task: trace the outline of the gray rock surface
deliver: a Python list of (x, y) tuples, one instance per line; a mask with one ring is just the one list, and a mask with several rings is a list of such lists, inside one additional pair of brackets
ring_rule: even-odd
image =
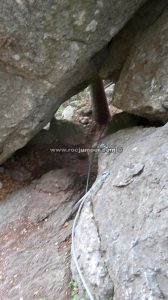
[(51, 122), (48, 130), (44, 129), (43, 129), (28, 143), (35, 145), (39, 144), (43, 145), (48, 144), (53, 144), (57, 142), (74, 145), (75, 144), (79, 144), (84, 143), (86, 135), (86, 133), (82, 125), (78, 123), (69, 121), (67, 120), (56, 120), (54, 117)]
[(6, 200), (0, 202), (0, 293), (0, 299), (7, 300), (7, 299), (14, 300), (22, 299), (27, 300), (37, 299), (64, 300), (69, 300), (70, 296), (68, 288), (68, 284), (71, 279), (70, 266), (70, 245), (71, 221), (66, 223), (66, 221), (71, 213), (74, 203), (81, 197), (81, 192), (76, 184), (77, 176), (65, 169), (60, 170), (54, 170), (44, 175), (38, 180), (34, 181), (31, 185), (9, 195)]
[[(88, 276), (88, 270), (94, 270), (94, 264), (96, 261), (98, 267), (103, 262), (107, 269), (104, 279), (104, 283), (110, 278), (114, 286), (113, 300), (142, 300), (146, 299), (151, 300), (168, 299), (168, 225), (167, 221), (168, 217), (168, 143), (167, 139), (168, 131), (168, 124), (163, 127), (157, 128), (141, 128), (137, 127), (120, 131), (105, 138), (102, 142), (110, 148), (116, 146), (123, 146), (123, 152), (113, 153), (109, 154), (105, 153), (100, 153), (99, 160), (99, 169), (98, 180), (102, 175), (104, 171), (111, 171), (109, 176), (99, 191), (91, 198), (89, 203), (84, 208), (79, 222), (77, 227), (76, 238), (77, 253), (79, 254), (79, 263), (96, 300), (99, 299), (104, 300), (109, 298), (102, 296), (103, 290), (97, 291), (92, 283), (96, 281), (97, 274), (90, 271)], [(97, 248), (101, 254), (101, 258), (97, 255), (96, 260), (93, 260), (93, 254), (97, 253)], [(76, 271), (73, 267), (74, 276), (80, 284), (80, 280), (76, 275)], [(109, 284), (101, 286), (106, 293)], [(91, 208), (91, 216), (88, 212), (89, 205)]]
[(72, 121), (74, 117), (75, 109), (70, 105), (68, 106), (63, 110), (62, 114), (62, 118), (66, 120)]
[(92, 77), (98, 70), (102, 62), (102, 52), (97, 55), (107, 45), (110, 40), (124, 25), (133, 14), (146, 0), (128, 0), (114, 1), (97, 0), (82, 1), (74, 0), (70, 2), (66, 0), (59, 1), (55, 0), (47, 0), (42, 2), (39, 0), (15, 0), (11, 1), (1, 0), (0, 5), (1, 15), (0, 20), (1, 25), (0, 32), (0, 126), (0, 163), (4, 162), (15, 150), (22, 147), (39, 131), (47, 124), (62, 102), (69, 98), (87, 85)]
[(53, 118), (50, 124), (50, 127), (49, 132), (53, 135), (56, 140), (62, 143), (67, 143), (71, 144), (71, 145), (84, 143), (86, 135), (86, 133), (83, 127), (78, 123), (73, 122), (66, 120), (57, 120), (54, 118)]
[(109, 50), (103, 63), (100, 70), (100, 76), (105, 79), (111, 77), (114, 81), (118, 80), (119, 75), (124, 64), (129, 54), (131, 48), (137, 35), (141, 34), (145, 30), (157, 20), (166, 8), (168, 5), (168, 0), (149, 0), (140, 8), (126, 25), (112, 40), (109, 46)]
[(114, 105), (123, 110), (129, 112), (145, 117), (152, 120), (159, 120), (164, 122), (168, 122), (168, 57), (167, 53), (168, 41), (168, 37), (167, 33), (168, 29), (168, 5), (164, 12), (159, 19), (137, 37), (130, 52), (127, 60), (122, 70), (119, 81), (116, 85), (113, 103)]
[(119, 113), (115, 114), (112, 118), (108, 123), (105, 131), (105, 135), (108, 135), (117, 132), (118, 130), (125, 129), (131, 127), (140, 125), (141, 120), (142, 118), (138, 116), (124, 112)]
[[(79, 264), (85, 279), (89, 288), (92, 292), (95, 297), (96, 294), (96, 300), (110, 300), (113, 293), (114, 286), (111, 278), (109, 274), (105, 259), (101, 251), (101, 239), (99, 235), (98, 228), (94, 218), (93, 209), (91, 203), (87, 203), (79, 221), (78, 226), (75, 237), (75, 247), (78, 259)], [(87, 296), (88, 296), (83, 289), (83, 285), (79, 279), (77, 271), (72, 258), (72, 263), (71, 267), (73, 275), (78, 284), (79, 294), (79, 299), (88, 299)]]
[(110, 104), (112, 103), (113, 96), (115, 85), (116, 84), (113, 84), (111, 85), (105, 89), (107, 100), (109, 105)]
[(32, 179), (32, 175), (31, 172), (30, 172), (23, 167), (21, 166), (16, 166), (12, 165), (12, 164), (11, 162), (11, 167), (8, 167), (8, 163), (5, 169), (6, 174), (7, 174), (12, 178), (15, 180), (20, 181), (27, 181)]

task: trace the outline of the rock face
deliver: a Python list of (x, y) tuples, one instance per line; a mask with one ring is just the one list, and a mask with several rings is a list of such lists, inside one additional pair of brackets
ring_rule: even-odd
[[(167, 269), (168, 253), (167, 249), (168, 241), (168, 226), (167, 222), (168, 214), (168, 206), (167, 202), (168, 190), (168, 143), (167, 139), (168, 131), (168, 124), (163, 127), (157, 128), (147, 128), (145, 129), (136, 127), (131, 129), (122, 130), (110, 136), (107, 136), (103, 141), (109, 148), (122, 146), (124, 152), (101, 153), (99, 159), (99, 171), (98, 180), (102, 175), (104, 171), (111, 171), (109, 176), (99, 191), (91, 198), (89, 203), (84, 208), (77, 227), (76, 236), (76, 245), (79, 262), (86, 280), (94, 295), (94, 299), (104, 300), (108, 299), (121, 300), (129, 300), (150, 299), (154, 300), (163, 299), (168, 299), (168, 280)], [(79, 279), (74, 268), (73, 269), (74, 276), (81, 287)], [(96, 286), (99, 287), (100, 278), (103, 283), (100, 290), (98, 292)], [(109, 298), (109, 287), (111, 287), (111, 297), (114, 298)], [(102, 275), (99, 271), (102, 266)], [(82, 295), (84, 290), (80, 289)], [(96, 272), (94, 267), (96, 263)], [(94, 272), (87, 272), (91, 270)], [(114, 292), (112, 289), (114, 285)]]
[(60, 142), (61, 144), (65, 143), (66, 144), (70, 144), (71, 146), (76, 144), (80, 144), (84, 143), (86, 135), (85, 131), (82, 125), (78, 123), (73, 122), (66, 120), (57, 120), (53, 118), (50, 124), (50, 126), (48, 130), (43, 129), (28, 143), (35, 145), (39, 144), (43, 145), (47, 144), (49, 145)]
[(113, 116), (112, 120), (107, 124), (107, 129), (106, 127), (105, 135), (108, 135), (116, 132), (122, 129), (125, 129), (131, 127), (140, 125), (141, 119), (140, 117), (124, 112), (122, 112)]
[(63, 119), (70, 121), (72, 121), (74, 117), (74, 114), (75, 112), (73, 107), (69, 105), (70, 106), (67, 106), (64, 110), (62, 114)]
[(99, 72), (101, 77), (106, 79), (111, 77), (114, 81), (118, 80), (118, 77), (127, 58), (130, 50), (132, 46), (137, 35), (141, 34), (145, 30), (157, 20), (161, 15), (168, 5), (168, 0), (148, 0), (135, 14), (131, 19), (124, 27), (111, 41), (109, 46), (109, 50)]
[(146, 0), (124, 0), (120, 1), (110, 0), (111, 1), (100, 0), (82, 1), (74, 0), (70, 2), (67, 0), (60, 1), (54, 0), (45, 0), (42, 5), (41, 0), (17, 0), (11, 1), (1, 0), (0, 5), (1, 17), (0, 21), (1, 25), (0, 32), (0, 104), (1, 108), (0, 115), (0, 163), (4, 161), (17, 149), (22, 147), (41, 129), (46, 125), (61, 103), (87, 85), (89, 81), (98, 70), (102, 61), (102, 51), (100, 54), (100, 60), (97, 53), (103, 49), (114, 35), (118, 32), (133, 14)]
[(68, 283), (71, 278), (69, 263), (70, 259), (70, 245), (71, 221), (66, 223), (76, 200), (78, 200), (82, 191), (76, 190), (76, 175), (71, 173), (65, 169), (60, 170), (55, 170), (43, 175), (41, 179), (34, 181), (30, 186), (13, 193), (4, 201), (0, 203), (0, 265), (0, 299), (9, 299), (14, 300), (23, 299), (27, 300), (34, 299), (69, 300)]
[(168, 41), (168, 37), (167, 33), (168, 29), (168, 5), (161, 17), (147, 29), (137, 37), (131, 50), (128, 58), (122, 70), (121, 75), (116, 87), (114, 97), (114, 105), (123, 110), (129, 112), (145, 117), (152, 120), (159, 120), (164, 122), (168, 122), (168, 58), (167, 53)]
[(49, 130), (55, 138), (57, 140), (63, 143), (68, 143), (72, 145), (84, 143), (86, 134), (85, 135), (85, 131), (82, 125), (77, 123), (66, 120), (57, 120), (54, 118), (53, 118), (50, 124), (50, 128)]

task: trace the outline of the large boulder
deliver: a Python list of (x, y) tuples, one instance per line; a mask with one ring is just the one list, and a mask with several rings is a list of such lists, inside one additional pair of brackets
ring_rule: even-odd
[(125, 62), (129, 54), (131, 48), (137, 35), (138, 35), (155, 22), (160, 16), (168, 5), (168, 0), (149, 0), (139, 9), (131, 19), (115, 37), (113, 37), (110, 43), (108, 52), (99, 72), (101, 77), (105, 79), (110, 78), (115, 81), (117, 81), (120, 73)]
[[(168, 215), (168, 206), (167, 202), (168, 190), (168, 124), (160, 128), (141, 128), (137, 127), (129, 129), (122, 130), (105, 138), (102, 142), (106, 145), (107, 152), (100, 153), (99, 160), (99, 172), (95, 187), (102, 176), (103, 172), (110, 172), (103, 185), (96, 193), (91, 196), (89, 202), (85, 205), (76, 229), (75, 241), (76, 249), (80, 267), (88, 285), (96, 300), (107, 300), (111, 299), (118, 300), (129, 300), (150, 299), (154, 300), (163, 299), (168, 299), (168, 253), (167, 249), (168, 241), (168, 225), (167, 221)], [(73, 273), (75, 278), (79, 284), (80, 290), (80, 295), (84, 294), (79, 278), (73, 266)]]
[(168, 116), (168, 58), (167, 52), (168, 44), (168, 37), (167, 33), (168, 29), (168, 7), (155, 22), (137, 37), (130, 52), (127, 60), (123, 68), (118, 82), (116, 86), (114, 97), (113, 104), (122, 110), (142, 116), (152, 120), (159, 120), (163, 122), (168, 122)]
[(80, 180), (78, 174), (74, 174), (66, 169), (57, 169), (44, 174), (40, 179), (33, 181), (30, 185), (15, 192), (7, 196), (6, 200), (0, 202), (0, 249), (0, 299), (4, 299), (16, 300), (20, 299), (30, 300), (31, 299), (70, 300), (70, 293), (68, 286), (71, 279), (70, 266), (70, 247), (71, 221), (67, 222), (75, 204), (83, 191), (84, 185), (82, 184), (80, 189), (76, 184), (76, 180)]
[[(97, 0), (82, 1), (74, 0), (70, 2), (67, 0), (60, 1), (54, 0), (47, 0), (42, 2), (39, 0), (17, 0), (11, 1), (1, 0), (0, 5), (1, 16), (0, 19), (1, 26), (0, 31), (0, 104), (1, 108), (0, 115), (0, 162), (5, 161), (15, 150), (24, 146), (30, 138), (36, 134), (51, 118), (54, 113), (63, 101), (87, 85), (92, 77), (98, 70), (102, 61), (102, 51), (111, 39), (124, 25), (133, 14), (146, 0), (130, 0), (114, 1)], [(97, 54), (101, 50), (100, 57)]]
[(81, 124), (65, 120), (57, 120), (53, 118), (50, 124), (49, 130), (43, 129), (27, 144), (30, 145), (44, 145), (48, 144), (49, 145), (53, 145), (60, 142), (61, 144), (70, 145), (80, 144), (84, 143), (86, 135), (85, 129), (84, 128)]

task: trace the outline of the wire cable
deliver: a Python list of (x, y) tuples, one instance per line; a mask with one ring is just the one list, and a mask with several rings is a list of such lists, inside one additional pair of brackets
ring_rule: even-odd
[(92, 152), (89, 158), (89, 165), (87, 177), (86, 188), (85, 193), (89, 192), (88, 191), (89, 185), (90, 176), (91, 172), (92, 161), (93, 159), (93, 154)]
[(90, 300), (95, 300), (88, 286), (82, 273), (79, 265), (78, 262), (75, 245), (75, 232), (79, 216), (84, 205), (90, 197), (89, 197), (93, 192), (95, 190), (99, 190), (102, 185), (110, 174), (109, 172), (104, 172), (98, 181), (92, 187), (80, 200), (80, 205), (77, 212), (73, 223), (72, 230), (72, 254), (76, 268), (81, 280), (84, 287)]
[(110, 86), (114, 84), (114, 82), (111, 82), (105, 86), (104, 89), (106, 89)]

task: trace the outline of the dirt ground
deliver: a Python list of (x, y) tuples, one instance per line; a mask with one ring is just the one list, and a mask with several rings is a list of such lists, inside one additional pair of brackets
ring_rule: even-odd
[[(68, 284), (71, 279), (70, 264), (71, 230), (73, 216), (71, 215), (74, 205), (85, 192), (87, 178), (89, 165), (89, 154), (73, 152), (66, 153), (52, 152), (51, 149), (56, 148), (89, 148), (94, 143), (102, 137), (105, 128), (102, 126), (97, 126), (90, 115), (88, 123), (84, 125), (86, 132), (86, 138), (84, 144), (74, 145), (62, 144), (58, 142), (51, 144), (32, 145), (30, 144), (15, 153), (4, 165), (0, 167), (0, 207), (1, 211), (0, 220), (0, 300), (31, 300), (35, 299), (42, 300), (71, 300)], [(95, 159), (92, 163), (90, 178), (90, 187), (95, 180), (97, 173), (97, 162)], [(74, 121), (79, 122), (80, 118), (81, 107), (79, 106), (76, 111)], [(110, 106), (112, 115), (116, 113), (116, 109)], [(90, 107), (87, 101), (85, 109)]]

